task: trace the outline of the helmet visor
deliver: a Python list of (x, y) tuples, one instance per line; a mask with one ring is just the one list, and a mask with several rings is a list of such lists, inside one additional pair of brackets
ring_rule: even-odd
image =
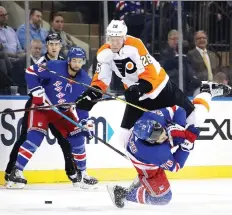
[(161, 125), (162, 124), (157, 123), (159, 122), (154, 122), (154, 124), (150, 137), (146, 140), (150, 142), (155, 142), (160, 139), (161, 134), (163, 133), (163, 129)]

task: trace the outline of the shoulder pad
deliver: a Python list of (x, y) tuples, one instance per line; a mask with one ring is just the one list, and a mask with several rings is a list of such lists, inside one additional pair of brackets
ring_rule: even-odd
[(108, 63), (113, 60), (113, 55), (114, 55), (110, 48), (105, 48), (107, 49), (104, 49), (99, 52), (98, 51), (97, 57), (97, 61), (101, 63)]

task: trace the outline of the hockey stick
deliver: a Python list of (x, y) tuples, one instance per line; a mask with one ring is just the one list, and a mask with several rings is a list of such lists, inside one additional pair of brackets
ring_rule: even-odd
[(0, 114), (7, 114), (17, 112), (29, 111), (34, 110), (43, 110), (49, 108), (56, 107), (69, 106), (76, 105), (76, 103), (64, 103), (62, 104), (51, 105), (45, 106), (38, 106), (31, 108), (21, 109), (9, 110), (0, 112)]
[(106, 95), (110, 97), (111, 97), (111, 98), (124, 103), (133, 107), (141, 110), (145, 112), (150, 112), (149, 110), (133, 104), (116, 96), (110, 94), (106, 92), (105, 93), (101, 91), (101, 90), (84, 83), (80, 82), (74, 80), (58, 74), (54, 71), (51, 70), (47, 67), (41, 64), (38, 65), (38, 66), (57, 76), (67, 80), (71, 82), (72, 83), (80, 84), (81, 85), (93, 90), (93, 91), (103, 94), (101, 95)]
[[(84, 127), (80, 124), (76, 122), (64, 114), (60, 112), (57, 108), (53, 106), (54, 107), (51, 107), (52, 110), (61, 116), (66, 119), (73, 124), (82, 129), (84, 129)], [(107, 146), (112, 149), (119, 154), (128, 160), (128, 157), (123, 153), (117, 149), (115, 148), (105, 141), (97, 136), (93, 134), (92, 136), (94, 137), (98, 140), (103, 143)]]
[[(57, 107), (68, 106), (76, 105), (76, 103), (65, 103), (61, 104), (52, 105), (44, 106), (37, 106), (33, 108), (26, 108), (11, 110), (4, 111), (0, 112), (0, 114), (7, 114), (17, 112), (21, 112), (25, 111), (25, 112), (33, 110), (41, 110), (53, 107)], [(115, 100), (112, 98), (103, 98), (101, 99), (94, 100), (91, 102), (99, 102), (106, 101)]]

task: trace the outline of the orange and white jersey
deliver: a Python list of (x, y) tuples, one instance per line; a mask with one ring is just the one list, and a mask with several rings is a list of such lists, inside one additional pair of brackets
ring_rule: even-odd
[(149, 98), (153, 99), (156, 98), (166, 85), (169, 79), (169, 77), (164, 70), (160, 65), (149, 53), (141, 40), (137, 38), (131, 36), (127, 36), (125, 42), (124, 40), (124, 45), (118, 53), (113, 53), (110, 48), (110, 45), (106, 43), (98, 50), (97, 55), (97, 59), (98, 63), (96, 68), (96, 72), (93, 78), (91, 85), (100, 87), (102, 91), (106, 91), (111, 81), (112, 73), (113, 71), (120, 78), (124, 85), (125, 89), (133, 85), (140, 79), (144, 79), (152, 84), (152, 90), (146, 94), (141, 97), (140, 100), (145, 100), (143, 99)]

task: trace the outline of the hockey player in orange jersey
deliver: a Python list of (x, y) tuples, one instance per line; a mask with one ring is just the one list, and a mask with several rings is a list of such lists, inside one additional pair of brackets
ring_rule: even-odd
[[(150, 55), (142, 41), (138, 38), (127, 35), (127, 27), (123, 21), (116, 20), (112, 20), (106, 30), (107, 42), (97, 51), (97, 62), (96, 71), (92, 81), (91, 86), (99, 89), (105, 92), (107, 89), (111, 81), (111, 77), (113, 72), (120, 78), (124, 85), (125, 89), (125, 97), (126, 101), (150, 110), (158, 109), (170, 106), (177, 105), (184, 108), (188, 117), (195, 118), (194, 105), (175, 84), (170, 81), (169, 77), (165, 71), (155, 59)], [(128, 105), (127, 104), (123, 117), (119, 133), (121, 144), (128, 140), (129, 130), (134, 124), (142, 115), (143, 111)], [(94, 104), (93, 100), (101, 98), (102, 94), (98, 92), (88, 89), (76, 101), (78, 109), (90, 110)], [(209, 82), (202, 85), (202, 90), (209, 92), (214, 96), (218, 96), (223, 95), (229, 92), (230, 88), (224, 85), (220, 85)], [(203, 98), (197, 101), (201, 103), (205, 103)]]

